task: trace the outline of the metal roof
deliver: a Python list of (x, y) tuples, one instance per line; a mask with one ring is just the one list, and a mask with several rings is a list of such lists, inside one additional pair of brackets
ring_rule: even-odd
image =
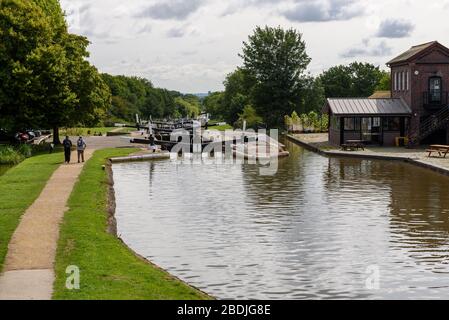
[(381, 115), (411, 115), (412, 111), (403, 99), (380, 99), (358, 98), (342, 98), (338, 99), (330, 98), (327, 101), (330, 109), (334, 115), (374, 115), (372, 116)]
[(432, 41), (432, 42), (427, 43), (415, 46), (414, 46), (407, 51), (398, 56), (387, 63), (387, 65), (390, 65), (396, 63), (403, 62), (407, 61), (416, 55), (435, 44), (440, 44), (436, 41)]

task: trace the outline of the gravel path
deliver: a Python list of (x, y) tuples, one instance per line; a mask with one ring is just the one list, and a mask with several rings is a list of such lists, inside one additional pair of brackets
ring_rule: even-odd
[[(22, 217), (21, 221), (10, 242), (4, 268), (4, 272), (0, 277), (0, 300), (48, 300), (52, 298), (54, 275), (54, 265), (60, 226), (64, 215), (68, 208), (66, 207), (68, 199), (85, 163), (73, 163), (68, 165), (61, 165), (54, 173), (38, 198), (27, 210)], [(90, 149), (85, 152), (86, 162), (91, 156), (94, 150)], [(72, 152), (72, 161), (76, 159), (76, 152)]]

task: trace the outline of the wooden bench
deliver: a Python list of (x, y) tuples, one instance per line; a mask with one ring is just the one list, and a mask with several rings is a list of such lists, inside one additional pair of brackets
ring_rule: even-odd
[(426, 150), (426, 153), (427, 151), (429, 159), (434, 154), (438, 154), (438, 157), (442, 158), (446, 158), (446, 157), (449, 152), (449, 146), (443, 145), (431, 145), (429, 149)]
[(356, 151), (360, 150), (360, 149), (364, 151), (365, 150), (365, 146), (363, 142), (362, 141), (354, 140), (348, 140), (346, 143), (341, 145), (341, 149), (344, 151)]

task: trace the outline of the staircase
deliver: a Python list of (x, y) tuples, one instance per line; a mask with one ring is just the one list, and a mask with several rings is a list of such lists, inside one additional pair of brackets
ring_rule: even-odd
[(438, 130), (443, 128), (449, 124), (449, 106), (446, 106), (441, 110), (431, 116), (427, 119), (421, 123), (419, 132), (412, 132), (410, 135), (412, 144), (416, 144), (428, 137), (433, 133)]

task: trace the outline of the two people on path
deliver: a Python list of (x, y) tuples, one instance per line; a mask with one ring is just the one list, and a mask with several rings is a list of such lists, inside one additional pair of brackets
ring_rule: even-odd
[[(78, 163), (83, 162), (85, 162), (84, 156), (84, 152), (87, 146), (87, 145), (82, 137), (79, 137), (79, 138), (76, 144), (76, 147), (78, 155)], [(73, 144), (68, 136), (67, 135), (63, 143), (65, 158), (65, 163), (69, 164), (71, 159), (71, 149)]]

